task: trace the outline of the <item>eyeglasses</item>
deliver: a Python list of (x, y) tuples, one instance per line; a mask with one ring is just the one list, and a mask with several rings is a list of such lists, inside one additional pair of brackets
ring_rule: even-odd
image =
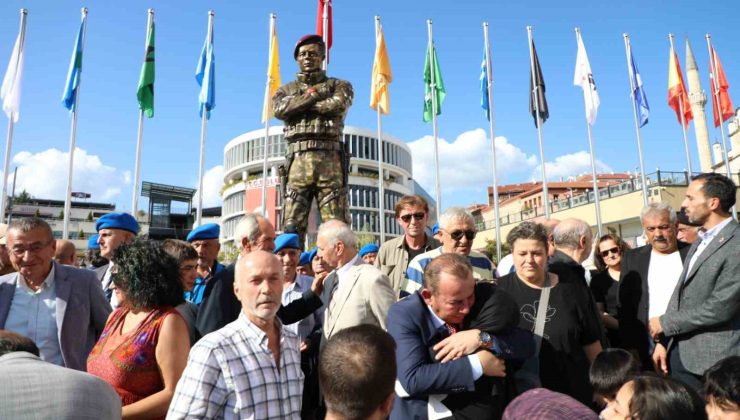
[(620, 251), (619, 247), (613, 247), (613, 248), (599, 252), (602, 257), (606, 257), (610, 254), (620, 255)]
[[(456, 241), (460, 241), (463, 237), (463, 236), (470, 241), (471, 241), (476, 237), (477, 233), (476, 231), (472, 230), (454, 230), (456, 231), (448, 232), (451, 238)], [(445, 229), (441, 229), (439, 230), (443, 230)]]
[(400, 216), (400, 218), (404, 223), (408, 223), (410, 222), (412, 217), (417, 221), (421, 221), (426, 215), (426, 213), (422, 212), (417, 212), (419, 213), (407, 214)]
[(37, 242), (32, 244), (27, 247), (14, 247), (10, 249), (11, 253), (18, 257), (22, 256), (27, 252), (34, 254), (51, 244), (51, 240), (46, 242)]

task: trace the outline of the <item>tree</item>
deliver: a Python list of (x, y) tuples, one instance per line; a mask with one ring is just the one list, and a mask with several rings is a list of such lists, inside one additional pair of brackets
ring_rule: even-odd
[(88, 222), (92, 222), (93, 221), (93, 217), (92, 212), (89, 212), (86, 219)]
[(78, 239), (84, 239), (85, 235), (84, 231), (82, 230), (84, 229), (80, 229), (80, 231), (78, 233)]
[(241, 250), (233, 244), (227, 244), (221, 247), (221, 250), (218, 255), (218, 260), (224, 264), (228, 264), (235, 261), (240, 253)]
[(59, 211), (58, 215), (58, 219), (64, 219), (64, 211), (63, 209)]
[(16, 203), (29, 203), (32, 197), (24, 188), (14, 199), (13, 202)]
[(357, 247), (358, 249), (367, 244), (375, 243), (375, 236), (371, 232), (367, 224), (363, 224), (362, 228), (360, 230), (357, 234)]
[(34, 217), (39, 217), (41, 216), (40, 211), (39, 209), (36, 209), (34, 213)]
[[(498, 265), (497, 257), (496, 252), (496, 241), (493, 239), (486, 239), (485, 252), (493, 257), (491, 258), (495, 265)], [(504, 242), (501, 247), (502, 257), (510, 253), (510, 248), (508, 244)]]
[(142, 219), (148, 214), (143, 210), (142, 211), (141, 209), (136, 212), (137, 218)]

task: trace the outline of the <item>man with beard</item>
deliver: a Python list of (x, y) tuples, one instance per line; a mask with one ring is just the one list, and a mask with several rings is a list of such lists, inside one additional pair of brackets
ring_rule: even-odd
[(622, 343), (625, 348), (637, 352), (645, 369), (652, 369), (650, 356), (654, 347), (653, 341), (648, 332), (648, 319), (665, 314), (672, 293), (680, 277), (685, 259), (690, 247), (685, 243), (677, 241), (677, 221), (675, 212), (668, 203), (652, 203), (642, 210), (641, 215), (642, 224), (648, 243), (644, 246), (627, 251), (623, 257), (620, 278), (618, 314)]

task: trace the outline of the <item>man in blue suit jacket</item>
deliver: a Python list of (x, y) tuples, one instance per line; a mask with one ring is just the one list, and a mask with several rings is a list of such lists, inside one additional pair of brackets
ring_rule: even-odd
[(43, 360), (77, 370), (85, 371), (87, 357), (103, 329), (111, 309), (94, 272), (61, 265), (52, 261), (55, 251), (55, 243), (50, 226), (41, 219), (33, 217), (13, 221), (8, 228), (8, 245), (11, 261), (19, 272), (0, 277), (0, 329), (6, 329), (31, 338), (39, 348)]
[(396, 385), (396, 399), (390, 419), (428, 419), (432, 413), (439, 418), (445, 417), (486, 419), (500, 418), (505, 403), (502, 377), (506, 376), (504, 359), (525, 359), (533, 353), (534, 345), (530, 334), (517, 328), (519, 313), (513, 299), (490, 283), (475, 283), (470, 264), (466, 258), (450, 252), (434, 258), (424, 270), (425, 288), (399, 301), (390, 308), (388, 316), (388, 331), (397, 343), (398, 381)]

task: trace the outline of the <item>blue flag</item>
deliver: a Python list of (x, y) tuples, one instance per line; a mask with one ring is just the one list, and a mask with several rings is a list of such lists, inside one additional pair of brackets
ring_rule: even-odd
[(632, 94), (636, 109), (639, 114), (640, 128), (647, 124), (649, 115), (649, 107), (647, 99), (640, 75), (638, 70), (630, 46), (630, 75), (632, 82), (633, 90)]
[(487, 118), (490, 122), (490, 108), (488, 90), (489, 89), (488, 82), (488, 76), (486, 58), (486, 54), (484, 50), (483, 58), (481, 64), (480, 82), (481, 90), (481, 106), (484, 111)]
[(206, 118), (210, 119), (210, 111), (215, 108), (215, 58), (213, 50), (213, 42), (209, 42), (207, 37), (198, 61), (195, 77), (197, 82), (201, 87), (199, 95), (200, 115), (202, 117), (205, 108), (206, 114)]
[(83, 54), (82, 47), (83, 24), (81, 24), (75, 43), (75, 47), (73, 52), (62, 98), (62, 102), (65, 107), (73, 113), (75, 110), (75, 105), (79, 86), (82, 67), (82, 58)]

